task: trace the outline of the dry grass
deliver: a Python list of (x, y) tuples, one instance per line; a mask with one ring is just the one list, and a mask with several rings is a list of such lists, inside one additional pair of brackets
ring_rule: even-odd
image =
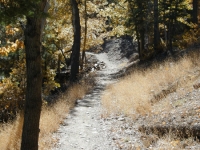
[[(102, 117), (106, 117), (112, 115), (124, 114), (134, 119), (138, 118), (138, 120), (133, 120), (136, 127), (140, 126), (143, 123), (145, 127), (151, 123), (151, 126), (154, 127), (158, 121), (162, 121), (162, 119), (159, 120), (159, 115), (163, 112), (172, 112), (173, 109), (179, 109), (177, 108), (172, 108), (171, 101), (163, 97), (158, 102), (157, 100), (154, 104), (151, 100), (158, 94), (178, 81), (179, 81), (176, 88), (178, 88), (176, 93), (182, 96), (186, 94), (185, 91), (189, 92), (188, 89), (194, 90), (193, 86), (194, 80), (196, 83), (197, 77), (199, 78), (200, 62), (200, 58), (198, 53), (193, 53), (188, 56), (183, 58), (178, 61), (169, 60), (161, 64), (154, 64), (154, 66), (144, 70), (136, 70), (116, 83), (107, 87), (107, 90), (103, 93), (102, 98), (102, 103), (104, 107), (104, 111)], [(199, 145), (198, 141), (195, 141), (194, 138), (190, 137), (186, 139), (179, 138), (179, 134), (171, 133), (171, 132), (159, 137), (156, 133), (148, 133), (146, 136), (146, 132), (140, 132), (141, 135), (139, 140), (142, 144), (138, 146), (135, 145), (135, 149), (169, 150), (195, 149), (199, 149)], [(160, 122), (162, 127), (166, 122)], [(142, 118), (141, 116), (143, 115), (148, 115)]]
[(152, 107), (150, 101), (155, 95), (173, 83), (181, 78), (183, 78), (197, 66), (199, 66), (199, 56), (195, 54), (191, 54), (191, 55), (183, 58), (176, 62), (169, 60), (161, 64), (155, 64), (154, 66), (143, 71), (135, 71), (115, 84), (109, 86), (102, 96), (102, 103), (105, 108), (105, 114), (111, 114), (113, 113), (118, 114), (122, 113), (129, 116), (134, 117), (139, 114), (140, 115), (150, 114)]
[(22, 117), (19, 115), (13, 123), (5, 124), (1, 125), (0, 130), (0, 138), (1, 136), (0, 141), (0, 149), (5, 150), (14, 150), (19, 149), (21, 141), (20, 136), (21, 138), (21, 133), (22, 129), (23, 121)]
[(191, 138), (186, 139), (182, 139), (182, 140), (176, 138), (173, 134), (174, 133), (169, 133), (169, 134), (161, 138), (159, 138), (155, 135), (144, 135), (140, 137), (141, 143), (142, 141), (143, 146), (138, 146), (140, 150), (141, 149), (158, 150), (177, 150), (194, 149), (199, 149), (198, 144), (198, 142)]
[[(80, 84), (74, 85), (74, 86), (70, 88), (67, 92), (61, 95), (60, 96), (56, 103), (51, 106), (46, 106), (44, 105), (41, 113), (40, 126), (39, 145), (39, 149), (42, 150), (50, 149), (56, 141), (57, 140), (52, 138), (52, 134), (59, 128), (59, 126), (67, 115), (72, 107), (74, 107), (75, 103), (76, 100), (79, 99), (83, 98), (87, 92), (91, 89), (91, 84), (88, 84), (88, 82), (83, 82)], [(0, 128), (0, 149), (3, 150), (19, 150), (20, 148), (21, 141), (21, 137), (23, 122), (23, 118), (22, 116), (18, 116), (16, 120), (11, 123), (3, 124)]]
[[(66, 103), (65, 96), (63, 96), (57, 103), (50, 107), (44, 107), (41, 113), (40, 127), (39, 144), (39, 149), (50, 149), (53, 143), (54, 145), (51, 135), (53, 133), (58, 129), (60, 124), (61, 124), (63, 119), (65, 118), (68, 113), (70, 109), (70, 105), (67, 105)], [(71, 105), (73, 105), (74, 101), (73, 101)]]
[[(199, 149), (194, 145), (198, 145), (198, 142), (194, 141), (194, 139), (190, 138), (182, 140), (177, 139), (171, 134), (170, 134), (166, 136), (157, 140), (158, 141), (154, 144), (153, 149), (156, 150), (177, 150), (192, 149)], [(188, 146), (191, 148), (186, 148)]]

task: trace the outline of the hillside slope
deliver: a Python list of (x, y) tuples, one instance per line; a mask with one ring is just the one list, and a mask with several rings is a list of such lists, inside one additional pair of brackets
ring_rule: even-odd
[(178, 60), (170, 59), (165, 62), (155, 64), (145, 69), (134, 70), (131, 74), (127, 76), (108, 88), (103, 94), (102, 99), (103, 106), (105, 107), (104, 115), (106, 116), (105, 120), (113, 125), (111, 132), (113, 138), (113, 142), (117, 145), (119, 149), (156, 149), (194, 149), (192, 150), (200, 149), (200, 142), (199, 144), (200, 136), (200, 104), (199, 99), (200, 85), (199, 58), (198, 52), (183, 57)]
[[(93, 90), (90, 94), (86, 95), (84, 99), (77, 101), (77, 105), (68, 116), (58, 131), (54, 136), (58, 141), (53, 149), (70, 149), (74, 150), (83, 149), (90, 150), (97, 149), (101, 150), (120, 149), (128, 150), (141, 149), (200, 149), (199, 136), (200, 138), (200, 102), (199, 104), (200, 80), (199, 56), (196, 52), (190, 56), (185, 56), (177, 60), (173, 59), (157, 64), (141, 69), (137, 58), (137, 53), (132, 46), (123, 45), (123, 39), (116, 38), (106, 42), (101, 53), (95, 54), (90, 52), (86, 54), (96, 59), (96, 65), (101, 64), (106, 67), (100, 67), (96, 77), (97, 83)], [(133, 72), (127, 75), (123, 72), (138, 64), (138, 67), (134, 67)], [(126, 75), (122, 78), (118, 78), (120, 74)], [(124, 52), (122, 48), (128, 48)], [(127, 54), (131, 48), (133, 50)]]

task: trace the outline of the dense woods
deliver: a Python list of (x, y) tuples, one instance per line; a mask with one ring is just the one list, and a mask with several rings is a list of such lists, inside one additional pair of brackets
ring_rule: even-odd
[(159, 56), (159, 54), (172, 55), (180, 50), (199, 46), (200, 40), (199, 38), (200, 34), (200, 2), (197, 0), (98, 0), (67, 0), (69, 1), (59, 0), (50, 1), (44, 0), (33, 0), (29, 1), (21, 0), (1, 0), (0, 3), (0, 95), (0, 123), (7, 122), (15, 118), (16, 114), (23, 110), (24, 114), (24, 123), (21, 149), (38, 149), (39, 120), (42, 103), (46, 103), (47, 98), (52, 92), (75, 82), (79, 82), (80, 77), (79, 73), (84, 71), (87, 56), (85, 51), (102, 44), (106, 40), (113, 37), (119, 37), (123, 35), (130, 35), (137, 46), (140, 60), (143, 61)]
[[(198, 26), (196, 26), (197, 20), (197, 9), (194, 7), (197, 7), (197, 3), (192, 5), (189, 1), (182, 0), (180, 1), (172, 1), (164, 0), (159, 2), (155, 0), (153, 1), (136, 1), (138, 0), (132, 1), (130, 0), (128, 5), (129, 11), (129, 17), (125, 25), (134, 33), (134, 31), (138, 42), (138, 48), (140, 55), (141, 59), (145, 59), (150, 56), (164, 50), (168, 51), (172, 54), (174, 50), (179, 49), (194, 43), (189, 43), (190, 39), (195, 38), (197, 32), (195, 28), (198, 30)], [(184, 38), (187, 33), (188, 39)]]

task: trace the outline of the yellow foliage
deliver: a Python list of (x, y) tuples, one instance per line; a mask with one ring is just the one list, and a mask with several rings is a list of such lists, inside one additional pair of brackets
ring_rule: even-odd
[(43, 94), (45, 95), (49, 95), (50, 92), (55, 89), (60, 87), (60, 84), (55, 81), (54, 79), (56, 75), (56, 74), (55, 70), (48, 68), (47, 69), (45, 72), (44, 77), (46, 80), (43, 84)]
[(20, 31), (20, 29), (16, 27), (12, 27), (11, 25), (7, 25), (5, 29), (6, 29), (6, 34), (9, 35), (13, 35)]
[(200, 29), (196, 28), (192, 28), (194, 29), (191, 29), (185, 32), (181, 35), (176, 36), (175, 38), (178, 39), (174, 42), (174, 46), (179, 47), (181, 49), (185, 48), (199, 42), (199, 38), (198, 38), (200, 35)]
[(15, 43), (9, 41), (9, 40), (6, 42), (10, 45), (6, 45), (5, 47), (0, 47), (0, 55), (3, 56), (7, 56), (10, 52), (14, 52), (18, 49), (21, 48), (19, 49), (24, 49), (24, 42), (22, 41), (16, 40)]

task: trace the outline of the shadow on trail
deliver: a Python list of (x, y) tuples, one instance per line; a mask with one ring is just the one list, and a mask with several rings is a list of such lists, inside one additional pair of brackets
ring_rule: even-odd
[(76, 105), (76, 107), (70, 111), (70, 116), (72, 117), (77, 116), (77, 110), (81, 108), (79, 107), (84, 107), (89, 108), (94, 106), (95, 105), (100, 105), (101, 96), (102, 92), (105, 88), (105, 85), (98, 85), (91, 91), (92, 92), (88, 94), (81, 100), (77, 100)]

